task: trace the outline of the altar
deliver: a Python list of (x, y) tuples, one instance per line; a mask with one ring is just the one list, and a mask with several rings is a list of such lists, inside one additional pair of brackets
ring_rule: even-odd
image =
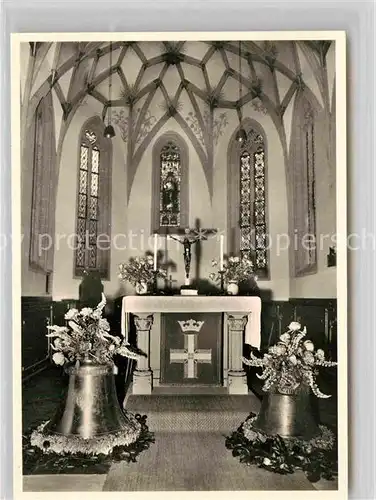
[[(204, 365), (211, 367), (213, 373), (220, 372), (220, 378), (212, 384), (219, 384), (227, 388), (229, 394), (248, 394), (246, 375), (242, 363), (243, 345), (245, 343), (260, 349), (261, 335), (261, 301), (260, 297), (236, 296), (141, 296), (124, 296), (122, 303), (122, 334), (128, 338), (131, 313), (133, 315), (137, 336), (137, 345), (147, 356), (140, 359), (134, 372), (132, 390), (133, 394), (151, 394), (154, 387), (163, 384), (164, 379), (161, 375), (161, 365), (172, 364), (180, 367), (185, 381), (193, 385), (199, 380), (199, 371), (204, 369)], [(181, 348), (167, 348), (163, 345), (164, 333), (163, 315), (173, 315), (176, 324), (173, 336), (181, 336)], [(205, 314), (216, 314), (222, 317), (221, 327), (215, 346), (205, 346), (205, 337), (209, 335), (214, 323), (205, 330)]]

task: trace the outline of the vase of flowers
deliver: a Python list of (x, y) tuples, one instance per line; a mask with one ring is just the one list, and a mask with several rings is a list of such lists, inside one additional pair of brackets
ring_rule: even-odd
[(277, 344), (269, 348), (267, 353), (261, 358), (257, 358), (252, 352), (249, 359), (243, 358), (243, 362), (247, 365), (262, 368), (262, 374), (257, 376), (264, 381), (263, 390), (266, 394), (263, 399), (259, 415), (254, 423), (254, 427), (268, 434), (288, 437), (311, 438), (319, 432), (318, 424), (315, 419), (311, 401), (312, 394), (319, 398), (329, 398), (330, 396), (322, 393), (316, 383), (319, 367), (334, 367), (337, 363), (326, 360), (324, 351), (319, 348), (316, 352), (313, 342), (306, 338), (306, 328), (302, 329), (299, 322), (291, 322), (288, 331), (281, 335)]
[[(81, 440), (90, 440), (93, 450), (104, 435), (116, 436), (121, 440), (113, 439), (114, 444), (124, 443), (127, 439), (131, 441), (138, 438), (139, 425), (132, 415), (124, 413), (119, 404), (115, 388), (113, 359), (115, 355), (136, 359), (141, 356), (121, 338), (111, 335), (108, 321), (101, 316), (107, 300), (103, 293), (102, 300), (95, 309), (86, 307), (80, 310), (72, 308), (65, 314), (66, 326), (49, 326), (50, 333), (46, 336), (51, 339), (52, 360), (57, 365), (63, 366), (69, 377), (68, 389), (57, 413), (43, 428), (43, 434), (65, 436), (65, 438), (49, 440), (50, 445), (54, 442), (60, 451), (70, 444), (66, 440), (63, 447), (61, 439), (75, 437), (76, 451), (91, 446), (82, 446)], [(35, 439), (37, 446), (40, 439), (38, 435)]]
[(148, 283), (144, 281), (141, 282), (136, 284), (135, 289), (137, 294), (140, 295), (146, 295), (148, 292)]
[(237, 282), (233, 280), (232, 280), (228, 282), (227, 289), (227, 293), (230, 295), (238, 295), (239, 291), (239, 286)]
[(128, 263), (122, 263), (119, 267), (119, 278), (124, 281), (127, 281), (135, 287), (136, 293), (142, 295), (147, 294), (150, 286), (153, 282), (159, 278), (166, 278), (167, 274), (165, 270), (159, 268), (155, 270), (154, 267), (154, 260), (152, 256), (149, 256), (140, 258), (140, 257), (131, 258)]
[[(230, 256), (227, 261), (223, 263), (223, 270), (211, 273), (209, 276), (212, 281), (217, 284), (220, 284), (222, 279), (227, 286), (227, 293), (230, 295), (237, 295), (239, 292), (239, 283), (245, 282), (254, 277), (253, 262), (245, 258), (241, 258), (237, 256)], [(212, 267), (218, 267), (218, 260), (212, 259)]]

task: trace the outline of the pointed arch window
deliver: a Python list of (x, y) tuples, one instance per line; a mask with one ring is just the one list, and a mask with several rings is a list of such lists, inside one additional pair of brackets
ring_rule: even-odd
[(168, 141), (162, 148), (160, 155), (160, 196), (159, 223), (160, 227), (179, 227), (181, 216), (181, 201), (180, 197), (181, 185), (181, 156), (179, 147), (172, 141)]
[(188, 158), (186, 143), (176, 133), (169, 133), (162, 136), (155, 145), (153, 151), (153, 181), (152, 232), (167, 233), (188, 226)]
[(266, 188), (266, 146), (263, 132), (257, 124), (248, 123), (245, 127), (247, 135), (247, 140), (241, 147), (234, 139), (230, 145), (229, 167), (228, 171), (229, 175), (228, 181), (229, 191), (228, 209), (229, 217), (228, 225), (229, 229), (229, 253), (235, 254), (253, 261), (258, 276), (266, 278), (269, 272), (268, 249), (267, 207)]
[[(53, 271), (54, 235), (54, 224), (56, 196), (57, 173), (56, 166), (56, 153), (55, 132), (52, 97), (50, 92), (41, 100), (36, 109), (34, 122), (30, 132), (30, 138), (33, 137), (33, 180), (32, 197), (31, 218), (30, 249), (29, 258), (31, 267), (47, 274)], [(48, 236), (51, 244), (45, 247), (40, 245), (41, 235)]]
[(111, 143), (109, 139), (103, 137), (103, 123), (99, 120), (93, 119), (86, 124), (81, 133), (79, 151), (77, 208), (76, 213), (76, 225), (77, 243), (75, 253), (75, 276), (82, 276), (85, 270), (92, 271), (99, 271), (101, 278), (108, 279), (109, 275), (110, 249), (110, 191), (111, 169)]
[(303, 93), (296, 97), (294, 113), (294, 135), (292, 143), (290, 162), (293, 188), (293, 216), (295, 237), (297, 244), (294, 250), (294, 263), (295, 277), (314, 272), (317, 267), (316, 220), (315, 167), (315, 110), (307, 96)]

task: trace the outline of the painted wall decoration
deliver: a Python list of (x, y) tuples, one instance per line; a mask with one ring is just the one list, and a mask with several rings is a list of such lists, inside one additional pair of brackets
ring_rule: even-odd
[(191, 111), (190, 111), (186, 117), (186, 121), (190, 128), (194, 133), (197, 138), (205, 148), (204, 132), (200, 125), (197, 115)]
[[(129, 112), (127, 108), (123, 108), (112, 112), (112, 120), (115, 125), (119, 128), (121, 134), (122, 140), (126, 143), (128, 140), (129, 118)], [(135, 143), (136, 145), (140, 145), (144, 139), (156, 123), (157, 119), (151, 114), (150, 110), (147, 110), (141, 121), (138, 134)], [(140, 107), (135, 112), (135, 116), (136, 120), (139, 119), (140, 114)]]
[(113, 124), (117, 125), (117, 126), (120, 131), (122, 140), (127, 143), (128, 137), (128, 110), (127, 110), (123, 108), (123, 109), (117, 111), (113, 111), (112, 114), (112, 118)]
[(213, 124), (213, 134), (214, 144), (217, 145), (219, 139), (222, 135), (224, 131), (224, 130), (228, 124), (227, 116), (225, 112), (221, 112), (218, 117), (214, 119)]
[(141, 122), (140, 127), (139, 133), (138, 133), (136, 141), (136, 145), (140, 145), (147, 135), (151, 130), (156, 123), (157, 121), (156, 117), (152, 115), (149, 109), (148, 109), (145, 114)]
[[(211, 129), (211, 110), (205, 110), (203, 114), (202, 119), (206, 129), (207, 133), (212, 135), (214, 145), (217, 145), (219, 139), (223, 133), (225, 128), (228, 124), (227, 116), (225, 112), (221, 112), (218, 117), (213, 119), (212, 130)], [(200, 125), (199, 119), (197, 115), (191, 111), (185, 118), (189, 126), (196, 136), (204, 148), (206, 146), (204, 138), (204, 131)]]
[(261, 113), (265, 115), (267, 114), (267, 110), (260, 98), (256, 98), (251, 101), (251, 105), (253, 109), (257, 112)]

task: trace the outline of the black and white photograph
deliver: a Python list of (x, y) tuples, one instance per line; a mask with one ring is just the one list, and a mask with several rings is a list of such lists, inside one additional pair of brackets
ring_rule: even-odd
[(299, 492), (326, 498), (347, 498), (347, 412), (346, 233), (345, 32), (313, 32), (13, 34), (12, 45), (12, 174), (20, 196), (14, 197), (13, 266), (19, 266), (19, 286), (14, 313), (14, 441), (17, 452), (16, 468), (22, 492), (145, 492), (245, 492), (257, 499), (257, 493)]

